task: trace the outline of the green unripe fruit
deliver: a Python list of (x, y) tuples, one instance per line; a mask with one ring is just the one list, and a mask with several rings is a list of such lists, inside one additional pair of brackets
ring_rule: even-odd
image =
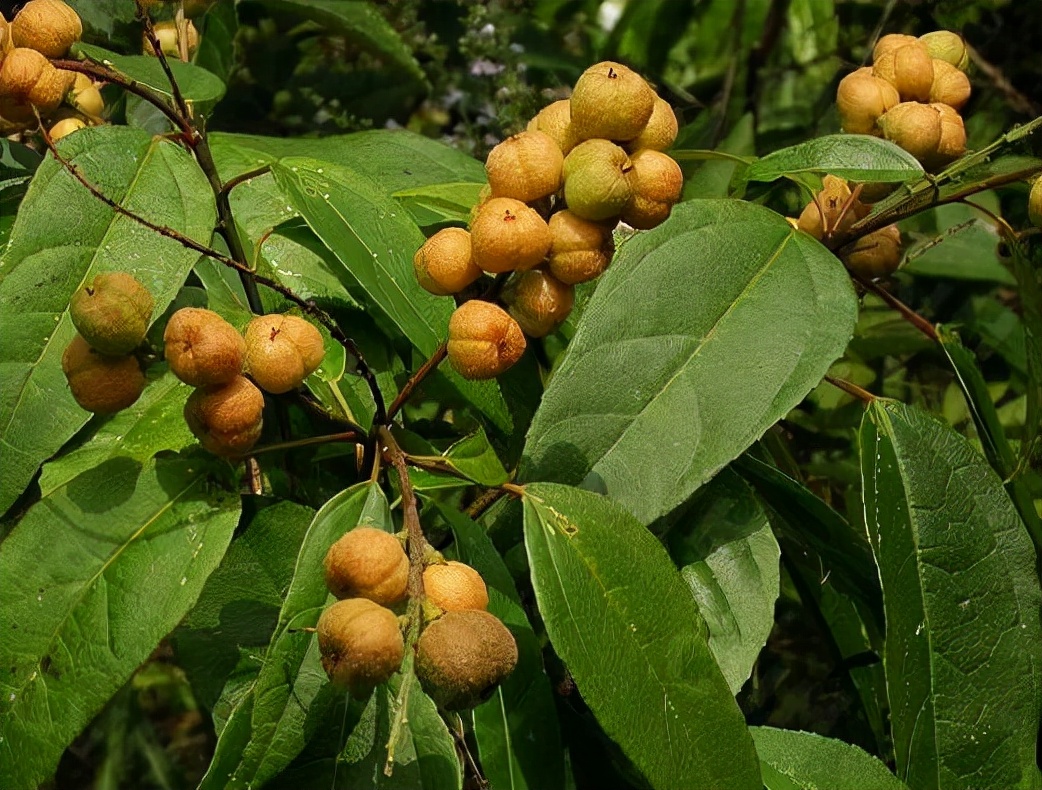
[(919, 42), (917, 38), (913, 36), (905, 34), (888, 34), (879, 39), (873, 49), (872, 57), (873, 61), (877, 61), (886, 54), (908, 44)]
[(296, 388), (320, 365), (325, 353), (322, 336), (314, 326), (304, 319), (294, 315), (270, 314), (252, 319), (244, 331), (246, 350), (244, 362), (245, 369), (262, 389), (273, 394), (280, 394)]
[(76, 335), (64, 352), (62, 359), (62, 369), (66, 377), (73, 397), (82, 408), (88, 411), (104, 414), (115, 413), (132, 405), (140, 396), (144, 388), (146, 381), (136, 359), (131, 356), (106, 356), (91, 348), (81, 335)]
[(844, 77), (838, 86), (836, 101), (843, 131), (848, 133), (880, 136), (881, 132), (877, 127), (877, 121), (886, 112), (900, 102), (900, 98), (895, 88), (888, 82), (875, 76), (870, 68), (862, 68)]
[(585, 140), (596, 138), (621, 141), (632, 140), (640, 134), (648, 122), (654, 108), (655, 93), (641, 76), (624, 65), (606, 60), (587, 69), (576, 82), (570, 102), (571, 124), (578, 139)]
[(443, 564), (433, 564), (426, 567), (423, 573), (423, 585), (426, 598), (437, 607), (445, 611), (478, 610), (487, 610), (489, 599), (486, 584), (478, 572), (468, 565), (454, 560)]
[(656, 96), (652, 113), (645, 127), (638, 136), (625, 144), (625, 150), (632, 154), (643, 149), (665, 151), (672, 146), (677, 136), (679, 129), (677, 118), (673, 109), (668, 102)]
[(632, 197), (632, 188), (628, 175), (633, 166), (630, 159), (622, 148), (604, 139), (591, 139), (576, 146), (565, 159), (563, 171), (565, 183), (564, 192), (569, 210), (581, 218), (593, 221), (605, 220), (619, 215)]
[(471, 247), (474, 261), (483, 271), (495, 273), (529, 269), (544, 261), (552, 240), (545, 220), (533, 209), (514, 198), (491, 198), (481, 208), (471, 225)]
[(1028, 212), (1030, 221), (1037, 227), (1042, 228), (1042, 177), (1038, 177), (1035, 181), (1029, 194), (1028, 203)]
[(923, 35), (918, 39), (923, 43), (931, 57), (948, 63), (961, 71), (965, 70), (969, 63), (969, 52), (964, 40), (956, 33), (945, 30), (938, 30)]
[(415, 254), (413, 260), (414, 271), (420, 285), (427, 291), (436, 295), (448, 295), (460, 292), (481, 277), (482, 271), (473, 260), (471, 235), (467, 230), (452, 227), (440, 230), (428, 239)]
[(239, 376), (226, 384), (197, 389), (189, 397), (184, 408), (184, 417), (192, 433), (197, 437), (204, 448), (215, 455), (231, 457), (245, 455), (259, 439), (262, 427), (263, 396), (258, 388), (246, 378)]
[(387, 681), (400, 667), (404, 654), (404, 643), (396, 615), (388, 609), (365, 599), (350, 599), (336, 602), (326, 609), (319, 619), (316, 630), (323, 668), (333, 684), (348, 691), (355, 698), (363, 698), (376, 686)]
[(329, 548), (324, 560), (326, 586), (338, 599), (363, 598), (387, 606), (400, 602), (406, 597), (409, 571), (409, 561), (400, 541), (392, 534), (380, 529), (369, 527), (358, 527), (346, 533)]
[(683, 186), (683, 174), (678, 164), (666, 154), (653, 150), (648, 149), (637, 152), (631, 159), (632, 168), (628, 175), (633, 195), (622, 212), (622, 220), (636, 229), (650, 229), (664, 222), (668, 217), (674, 204), (679, 201)]
[(215, 312), (200, 308), (182, 308), (172, 315), (164, 332), (165, 354), (171, 370), (179, 379), (187, 384), (198, 387), (225, 384), (239, 376), (242, 371), (246, 352), (245, 341), (235, 328)]
[(571, 123), (570, 100), (564, 99), (552, 103), (540, 111), (529, 123), (527, 127), (527, 131), (540, 131), (551, 137), (557, 145), (563, 155), (567, 155), (577, 142)]
[(71, 91), (71, 103), (80, 113), (96, 118), (100, 116), (104, 109), (104, 102), (99, 90), (85, 74), (76, 73)]
[(523, 332), (515, 319), (498, 306), (481, 300), (470, 300), (457, 308), (450, 318), (447, 349), (449, 362), (459, 374), (468, 379), (486, 379), (498, 376), (514, 365), (524, 353), (526, 342)]
[(930, 89), (933, 82), (933, 61), (922, 42), (915, 41), (888, 52), (876, 60), (873, 66), (873, 74), (885, 80), (895, 87), (903, 101), (915, 101), (924, 102), (929, 101)]
[(594, 279), (606, 270), (614, 253), (614, 245), (610, 225), (582, 219), (567, 209), (553, 214), (548, 222), (552, 240), (548, 263), (549, 272), (560, 282), (573, 285)]
[(65, 55), (73, 43), (79, 40), (82, 34), (82, 23), (77, 13), (69, 6), (61, 0), (31, 0), (22, 7), (11, 23), (11, 34), (13, 43), (17, 47), (32, 48), (47, 58), (59, 58)]
[(900, 233), (896, 225), (890, 225), (863, 237), (841, 251), (840, 256), (847, 268), (865, 278), (874, 278), (888, 275), (894, 272), (899, 266), (902, 258)]
[[(169, 58), (180, 58), (177, 24), (172, 20), (159, 22), (154, 25), (154, 31), (160, 43), (160, 47), (164, 55)], [(199, 33), (193, 22), (189, 21), (185, 23), (185, 41), (188, 55), (191, 56), (197, 48), (199, 43)], [(147, 37), (143, 33), (142, 42), (142, 50), (145, 55), (155, 56), (155, 51)]]
[(536, 338), (543, 337), (556, 329), (569, 315), (574, 304), (574, 286), (564, 284), (548, 273), (541, 270), (532, 270), (521, 274), (508, 287), (504, 294), (504, 300), (509, 304), (509, 312), (528, 336)]
[(451, 711), (473, 708), (491, 696), (495, 689), (514, 669), (518, 656), (516, 642), (507, 628), (494, 616), (483, 610), (470, 609), (461, 611), (450, 611), (426, 627), (417, 642), (415, 671), (424, 691), (444, 710)]
[(914, 102), (904, 102), (895, 106), (880, 118), (879, 123), (885, 138), (899, 145), (921, 162), (927, 162), (937, 151), (941, 136), (941, 121), (939, 112), (931, 106)]
[(145, 287), (132, 276), (122, 271), (97, 275), (92, 282), (79, 289), (70, 300), (70, 316), (74, 325), (89, 345), (103, 353), (112, 355), (127, 354), (136, 348), (144, 341), (154, 306), (153, 297)]
[(557, 192), (561, 185), (561, 175), (564, 157), (557, 143), (548, 135), (539, 131), (525, 131), (508, 138), (494, 147), (487, 157), (485, 168), (493, 196), (513, 198), (523, 202), (530, 203)]
[(960, 110), (969, 100), (971, 93), (971, 86), (969, 80), (965, 74), (954, 66), (942, 60), (934, 59), (934, 77), (930, 92), (930, 102), (946, 104), (956, 110)]

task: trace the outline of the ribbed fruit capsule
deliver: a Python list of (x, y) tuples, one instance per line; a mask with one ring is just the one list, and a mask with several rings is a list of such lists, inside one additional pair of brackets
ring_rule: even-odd
[(826, 175), (823, 180), (823, 188), (805, 208), (798, 219), (798, 228), (820, 240), (828, 233), (841, 233), (846, 231), (858, 220), (867, 215), (870, 209), (859, 201), (851, 201), (852, 192), (846, 181), (831, 175)]
[(238, 376), (229, 383), (196, 389), (189, 397), (184, 408), (184, 415), (187, 425), (205, 449), (215, 455), (231, 457), (245, 455), (259, 439), (262, 428), (263, 396), (258, 388), (245, 377)]
[(363, 698), (376, 686), (388, 680), (399, 668), (404, 656), (404, 642), (396, 615), (388, 609), (365, 599), (350, 599), (336, 602), (327, 608), (320, 617), (316, 628), (322, 666), (332, 683), (357, 698)]
[(899, 145), (921, 162), (925, 163), (936, 154), (941, 137), (941, 114), (933, 107), (915, 102), (903, 102), (890, 110), (880, 118), (879, 124), (885, 138)]
[(652, 113), (645, 127), (639, 135), (625, 145), (625, 149), (632, 154), (643, 149), (666, 151), (673, 145), (679, 130), (678, 120), (672, 106), (662, 98), (656, 97)]
[(646, 126), (654, 108), (655, 93), (641, 76), (624, 65), (615, 62), (605, 61), (589, 67), (576, 82), (570, 101), (571, 123), (578, 138), (584, 140), (596, 138), (619, 141), (631, 140), (639, 135)]
[(877, 126), (878, 118), (901, 101), (895, 88), (888, 82), (875, 76), (870, 68), (862, 68), (844, 77), (838, 86), (836, 101), (843, 131), (848, 133), (881, 136), (881, 132)]
[(164, 332), (165, 354), (171, 370), (181, 381), (196, 387), (224, 384), (233, 380), (242, 372), (246, 349), (245, 341), (236, 329), (215, 312), (200, 308), (182, 308), (172, 315)]
[(528, 336), (536, 338), (543, 337), (556, 329), (570, 315), (574, 302), (574, 286), (562, 283), (547, 272), (540, 270), (532, 270), (516, 276), (516, 281), (510, 284), (504, 294), (504, 300), (509, 304), (509, 312)]
[(107, 356), (91, 348), (80, 335), (76, 335), (64, 352), (62, 359), (62, 368), (74, 399), (84, 410), (104, 414), (115, 413), (132, 405), (140, 396), (147, 382), (136, 359), (131, 356)]
[(1038, 177), (1035, 181), (1029, 193), (1028, 206), (1029, 220), (1037, 227), (1042, 228), (1042, 177)]
[(648, 229), (656, 227), (668, 218), (672, 208), (680, 199), (683, 186), (683, 174), (678, 164), (668, 155), (655, 150), (645, 149), (631, 156), (632, 167), (628, 175), (632, 195), (622, 213), (622, 220), (636, 229)]
[(899, 266), (902, 258), (900, 233), (896, 225), (890, 225), (865, 236), (840, 251), (840, 257), (848, 269), (866, 278), (874, 278), (888, 275), (894, 272)]
[(873, 61), (877, 61), (886, 54), (898, 48), (919, 41), (916, 37), (911, 35), (894, 33), (882, 36), (877, 42), (873, 49), (872, 57)]
[(409, 570), (409, 561), (400, 541), (392, 534), (377, 528), (359, 526), (347, 532), (330, 547), (324, 560), (326, 586), (336, 598), (364, 598), (382, 605), (392, 605), (401, 601), (406, 597)]
[(563, 153), (552, 137), (540, 131), (525, 131), (507, 138), (492, 149), (487, 158), (485, 168), (493, 196), (512, 198), (523, 202), (530, 203), (553, 194), (560, 189), (562, 182)]
[(449, 361), (458, 373), (467, 379), (484, 379), (496, 377), (514, 365), (524, 353), (526, 343), (523, 332), (515, 319), (498, 306), (481, 300), (471, 300), (458, 307), (450, 318), (447, 351)]
[(561, 282), (572, 285), (592, 280), (604, 272), (610, 263), (615, 250), (610, 223), (600, 223), (582, 219), (569, 210), (562, 210), (551, 216), (549, 224), (552, 240), (548, 263), (549, 272)]
[(49, 58), (60, 58), (66, 54), (73, 43), (79, 40), (82, 34), (82, 23), (77, 13), (71, 7), (61, 0), (31, 0), (22, 7), (11, 23), (11, 34), (14, 45), (33, 49)]
[(945, 30), (938, 30), (923, 35), (919, 39), (925, 46), (932, 58), (944, 61), (962, 71), (966, 69), (969, 64), (969, 52), (964, 40), (956, 33)]
[(960, 157), (966, 152), (967, 135), (961, 115), (949, 105), (941, 103), (928, 105), (936, 110), (940, 118), (941, 133), (935, 153), (927, 159), (927, 165), (932, 169), (939, 169)]
[(70, 316), (74, 325), (90, 346), (106, 354), (117, 355), (130, 353), (143, 342), (151, 319), (154, 303), (151, 293), (132, 275), (123, 272), (102, 273), (74, 293), (70, 301)]
[(874, 75), (887, 81), (897, 89), (902, 101), (914, 101), (925, 102), (929, 101), (930, 89), (933, 82), (933, 60), (922, 43), (917, 40), (886, 53), (875, 61), (873, 68)]
[(245, 348), (244, 368), (261, 388), (272, 394), (280, 394), (298, 388), (307, 377), (317, 369), (324, 357), (324, 345), (321, 333), (308, 321), (298, 316), (286, 314), (270, 314), (253, 318), (244, 330)]
[(489, 599), (486, 584), (478, 572), (470, 566), (457, 561), (449, 561), (443, 564), (432, 564), (425, 568), (423, 574), (424, 593), (429, 601), (439, 608), (446, 611), (456, 611), (472, 609), (487, 609)]
[(420, 285), (427, 291), (436, 295), (448, 295), (460, 292), (482, 276), (482, 269), (474, 262), (472, 250), (471, 233), (461, 228), (450, 227), (440, 230), (428, 239), (415, 254), (413, 260), (414, 272)]
[(565, 159), (563, 171), (564, 181), (564, 195), (570, 211), (582, 218), (593, 221), (602, 221), (619, 215), (632, 197), (632, 186), (628, 176), (633, 166), (630, 158), (622, 148), (604, 139), (590, 139), (576, 146)]
[(533, 268), (545, 259), (551, 243), (550, 232), (545, 220), (534, 210), (522, 202), (512, 198), (491, 198), (481, 208), (471, 225), (471, 248), (474, 262), (485, 272), (498, 273)]
[(934, 59), (934, 78), (931, 86), (929, 99), (931, 103), (942, 103), (960, 111), (968, 101), (971, 94), (971, 87), (968, 77), (961, 71), (954, 66), (942, 60)]
[(543, 108), (527, 125), (527, 131), (540, 131), (550, 136), (556, 143), (563, 155), (567, 155), (577, 142), (571, 123), (570, 101), (566, 98), (554, 102)]

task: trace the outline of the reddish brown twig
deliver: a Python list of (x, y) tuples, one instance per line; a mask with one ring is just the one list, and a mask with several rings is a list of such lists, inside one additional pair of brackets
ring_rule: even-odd
[(876, 396), (853, 383), (833, 376), (825, 375), (824, 380), (846, 393), (860, 400), (867, 405), (876, 400)]
[(404, 405), (414, 390), (445, 358), (447, 354), (447, 342), (442, 342), (434, 352), (408, 380), (392, 403), (387, 414), (387, 420), (391, 421)]
[(866, 290), (876, 295), (899, 313), (904, 319), (934, 342), (939, 342), (939, 337), (933, 325), (876, 282), (850, 271), (851, 278)]

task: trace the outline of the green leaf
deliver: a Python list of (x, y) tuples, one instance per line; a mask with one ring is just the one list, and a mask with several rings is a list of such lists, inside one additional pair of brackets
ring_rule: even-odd
[(1000, 238), (992, 225), (979, 218), (948, 226), (940, 236), (928, 240), (910, 250), (901, 271), (920, 277), (943, 278), (972, 281), (996, 282), (1005, 285), (1016, 285), (1016, 280), (1009, 270), (999, 261), (998, 254)]
[[(69, 299), (78, 287), (98, 273), (117, 270), (133, 273), (155, 297), (155, 315), (160, 315), (173, 298), (199, 255), (113, 211), (50, 157), (40, 165), (19, 212), (9, 244), (0, 263), (0, 439), (0, 512), (7, 510), (30, 481), (41, 463), (56, 452), (89, 418), (73, 400), (60, 367), (62, 353), (75, 332), (67, 313)], [(109, 197), (138, 215), (181, 232), (198, 241), (209, 243), (217, 216), (209, 184), (189, 153), (177, 144), (116, 125), (88, 128), (62, 141), (64, 154), (91, 183), (100, 185)]]
[(922, 165), (911, 155), (892, 142), (866, 135), (841, 134), (819, 137), (791, 147), (777, 150), (751, 164), (746, 172), (746, 179), (753, 181), (773, 181), (786, 176), (807, 173), (826, 173), (850, 180), (870, 182), (905, 182), (920, 178), (923, 174)]
[(409, 458), (421, 464), (432, 471), (443, 471), (464, 477), (473, 482), (486, 487), (496, 487), (507, 481), (509, 477), (484, 431), (479, 428), (477, 432), (462, 439), (447, 449), (443, 455), (419, 455), (409, 452)]
[[(313, 730), (322, 725), (321, 707), (330, 703), (334, 695), (343, 695), (331, 687), (321, 666), (316, 636), (300, 629), (314, 627), (324, 606), (332, 599), (325, 586), (323, 560), (330, 545), (359, 524), (393, 530), (388, 503), (380, 487), (367, 482), (350, 487), (327, 502), (315, 516), (300, 547), (292, 581), (278, 617), (278, 623), (251, 692), (242, 698), (217, 742), (214, 760), (200, 786), (201, 790), (242, 790), (263, 784), (284, 769), (303, 748)], [(247, 728), (241, 709), (252, 708)]]
[[(455, 308), (452, 300), (434, 296), (420, 287), (413, 272), (411, 257), (424, 241), (424, 236), (393, 200), (381, 194), (369, 179), (347, 168), (311, 159), (290, 157), (275, 163), (272, 168), (275, 180), (312, 230), (332, 252), (365, 292), (374, 306), (426, 357), (430, 357), (447, 335), (448, 321)], [(458, 389), (504, 430), (510, 427), (510, 417), (496, 382), (465, 381), (447, 366), (443, 372)]]
[[(122, 55), (97, 46), (79, 42), (73, 45), (71, 54), (109, 67), (157, 91), (169, 99), (172, 95), (170, 83), (158, 59), (154, 56), (138, 55)], [(206, 115), (225, 94), (225, 84), (220, 78), (203, 68), (172, 58), (167, 62), (182, 94), (196, 114)]]
[(489, 700), (473, 710), (474, 733), (485, 775), (493, 787), (517, 790), (561, 790), (564, 782), (563, 750), (553, 694), (543, 666), (540, 643), (520, 605), (520, 600), (509, 571), (484, 530), (470, 518), (449, 506), (439, 504), (438, 509), (453, 529), (455, 556), (477, 570), (488, 585), (490, 597), (488, 610), (504, 622), (515, 638), (519, 655), (518, 664)]
[(774, 624), (774, 609), (780, 582), (780, 551), (765, 513), (749, 486), (735, 472), (724, 470), (697, 494), (690, 507), (691, 515), (669, 533), (669, 551), (681, 569), (681, 575), (693, 593), (701, 615), (709, 627), (709, 646), (733, 694), (737, 694), (751, 674), (753, 666)]
[(1040, 788), (1042, 781), (1035, 760), (1041, 698), (1042, 634), (1040, 615), (1042, 600), (1032, 546), (999, 478), (964, 438), (925, 413), (896, 402), (877, 400), (867, 409), (860, 436), (865, 518), (882, 581), (887, 628), (884, 660), (899, 776), (914, 788)]
[(761, 786), (757, 760), (744, 720), (703, 636), (703, 625), (692, 595), (660, 543), (628, 513), (605, 497), (565, 486), (539, 483), (526, 486), (524, 500), (524, 535), (537, 603), (553, 646), (568, 667), (584, 699), (603, 728), (655, 788), (705, 787), (758, 790)]
[(750, 727), (759, 757), (766, 790), (894, 790), (908, 790), (906, 785), (894, 776), (882, 762), (854, 745), (808, 732), (782, 730), (769, 727)]
[(420, 228), (445, 223), (469, 223), (471, 208), (479, 202), (484, 183), (447, 183), (402, 190), (394, 193), (393, 196), (411, 215)]
[(762, 207), (734, 200), (693, 200), (677, 206), (668, 222), (625, 243), (586, 307), (577, 332), (551, 380), (528, 433), (522, 480), (553, 479), (606, 492), (646, 524), (673, 509), (801, 401), (842, 353), (856, 324), (857, 300), (845, 270), (835, 257), (810, 237), (795, 231), (782, 217)]
[(40, 479), (41, 494), (46, 497), (77, 476), (112, 458), (125, 457), (143, 463), (163, 450), (177, 452), (198, 443), (182, 417), (184, 406), (192, 390), (166, 370), (161, 378), (150, 383), (136, 403), (108, 419), (99, 419), (100, 424), (97, 431), (82, 445), (44, 465)]
[(125, 458), (113, 458), (71, 480), (34, 505), (0, 547), (0, 575), (4, 580), (0, 601), (0, 710), (0, 770), (6, 790), (32, 789), (52, 774), (64, 749), (193, 606), (210, 572), (220, 563), (239, 517), (239, 497), (212, 491), (205, 465), (198, 460), (164, 459), (143, 464)]

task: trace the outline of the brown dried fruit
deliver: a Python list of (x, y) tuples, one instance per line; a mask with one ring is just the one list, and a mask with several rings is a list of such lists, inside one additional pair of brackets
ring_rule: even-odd
[(571, 123), (578, 140), (587, 140), (597, 138), (620, 141), (632, 140), (640, 134), (648, 122), (653, 110), (656, 96), (653, 90), (641, 76), (624, 65), (609, 61), (605, 61), (589, 67), (576, 82), (570, 101)]
[(645, 149), (631, 156), (632, 168), (628, 174), (632, 195), (622, 213), (622, 220), (636, 229), (650, 229), (662, 223), (669, 217), (672, 208), (680, 199), (683, 186), (683, 174), (678, 164), (668, 155), (655, 150)]
[(933, 82), (933, 61), (922, 42), (915, 41), (888, 52), (876, 60), (873, 66), (874, 75), (887, 81), (897, 89), (902, 101), (929, 102), (930, 88)]
[(400, 667), (404, 654), (404, 642), (396, 615), (388, 609), (365, 599), (351, 599), (335, 602), (320, 615), (316, 630), (323, 668), (333, 684), (348, 691), (354, 697), (363, 698), (376, 686), (388, 680)]
[(496, 377), (510, 368), (520, 359), (526, 347), (525, 337), (517, 321), (501, 308), (491, 303), (479, 300), (470, 300), (456, 309), (449, 321), (448, 358), (454, 369), (466, 379), (484, 379)]
[(862, 68), (844, 77), (838, 86), (836, 101), (843, 131), (848, 133), (880, 136), (881, 132), (877, 127), (877, 121), (883, 114), (901, 101), (895, 88), (888, 82), (875, 76), (869, 68)]
[(491, 198), (481, 208), (471, 225), (471, 247), (474, 262), (485, 272), (496, 273), (529, 269), (541, 263), (545, 258), (551, 242), (549, 229), (544, 219), (534, 210), (520, 201), (510, 198)]
[(880, 118), (879, 123), (885, 138), (899, 145), (921, 162), (926, 163), (937, 151), (941, 136), (941, 114), (933, 107), (915, 102), (904, 102), (895, 106)]
[(924, 45), (932, 58), (944, 61), (962, 71), (966, 69), (969, 63), (969, 51), (962, 37), (953, 32), (945, 30), (938, 30), (923, 35), (919, 39)]
[(16, 47), (32, 48), (47, 58), (59, 58), (66, 55), (71, 45), (80, 39), (82, 32), (82, 24), (77, 12), (61, 0), (31, 0), (22, 7), (11, 23), (11, 33), (13, 42)]
[(509, 304), (509, 312), (528, 336), (536, 338), (545, 336), (556, 329), (570, 315), (574, 302), (574, 286), (562, 283), (547, 272), (540, 270), (532, 270), (521, 274), (510, 284), (504, 293), (504, 300)]
[(182, 308), (172, 315), (164, 332), (165, 354), (171, 370), (181, 381), (196, 387), (224, 384), (234, 380), (242, 372), (246, 349), (245, 341), (236, 329), (215, 312), (200, 308)]
[(594, 279), (606, 270), (614, 253), (614, 245), (610, 225), (584, 220), (567, 209), (553, 214), (548, 222), (552, 240), (547, 267), (555, 278), (566, 284), (577, 284)]
[(971, 87), (968, 77), (956, 67), (942, 60), (934, 59), (934, 78), (931, 87), (929, 99), (931, 103), (943, 103), (957, 110), (962, 109), (969, 99), (971, 94)]
[(560, 189), (562, 181), (561, 176), (564, 157), (557, 143), (548, 134), (538, 131), (525, 131), (508, 138), (494, 147), (488, 155), (485, 167), (493, 197), (506, 197), (529, 203), (551, 195)]
[(527, 125), (527, 131), (540, 131), (550, 136), (556, 143), (563, 155), (567, 155), (577, 142), (571, 124), (570, 100), (563, 99), (554, 102), (543, 108)]
[(423, 689), (442, 708), (449, 711), (472, 708), (489, 698), (497, 687), (514, 669), (518, 656), (516, 642), (507, 628), (494, 616), (483, 610), (471, 609), (460, 611), (449, 611), (424, 629), (417, 644), (415, 671)]
[(628, 175), (633, 166), (630, 158), (622, 148), (604, 139), (590, 139), (576, 146), (565, 159), (563, 169), (565, 198), (569, 209), (579, 217), (593, 221), (606, 220), (619, 215), (632, 197), (632, 187)]
[(241, 456), (248, 452), (260, 437), (262, 426), (263, 396), (258, 388), (245, 377), (239, 376), (226, 384), (196, 389), (189, 397), (184, 408), (184, 417), (190, 429), (207, 451), (219, 456)]
[(409, 561), (401, 543), (393, 534), (377, 528), (359, 526), (347, 532), (330, 547), (324, 559), (325, 578), (327, 587), (333, 595), (340, 599), (351, 598), (364, 598), (382, 605), (392, 605), (406, 598), (409, 569)]
[(625, 144), (625, 150), (632, 154), (643, 149), (666, 151), (673, 145), (679, 130), (678, 120), (671, 105), (663, 99), (656, 96), (653, 111), (643, 131), (635, 138)]
[(460, 292), (481, 277), (482, 271), (473, 260), (471, 234), (464, 229), (451, 227), (440, 230), (428, 239), (415, 254), (413, 260), (414, 271), (420, 285), (427, 291), (436, 295), (447, 295)]
[(322, 337), (318, 330), (306, 320), (295, 315), (281, 314), (270, 314), (252, 319), (244, 331), (246, 347), (244, 363), (245, 369), (262, 389), (273, 394), (280, 394), (299, 387), (307, 377), (317, 369), (324, 357), (324, 345)]
[(62, 359), (62, 368), (74, 398), (83, 409), (96, 413), (107, 414), (117, 412), (130, 406), (140, 397), (146, 382), (137, 360), (131, 356), (106, 356), (93, 349), (80, 335), (76, 335), (65, 350)]
[(74, 325), (89, 345), (105, 354), (117, 355), (130, 353), (143, 342), (151, 319), (154, 303), (151, 293), (132, 275), (122, 272), (98, 274), (92, 281), (75, 292), (70, 301), (70, 316)]
[(850, 270), (866, 278), (874, 278), (890, 274), (898, 268), (902, 258), (900, 233), (896, 225), (890, 225), (863, 237), (841, 251), (839, 256)]
[(444, 564), (433, 564), (426, 567), (423, 573), (424, 592), (428, 600), (439, 608), (446, 611), (475, 610), (487, 609), (489, 599), (486, 584), (478, 572), (468, 565), (455, 561), (449, 561)]

